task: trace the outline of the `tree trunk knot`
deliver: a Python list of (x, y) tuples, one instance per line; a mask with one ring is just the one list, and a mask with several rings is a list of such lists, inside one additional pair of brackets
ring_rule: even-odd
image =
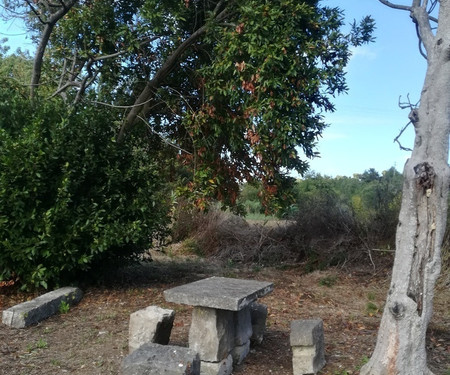
[(403, 318), (406, 310), (405, 306), (403, 304), (396, 302), (395, 301), (393, 305), (389, 307), (389, 309), (391, 313), (396, 320), (399, 320)]
[(434, 169), (429, 163), (425, 162), (419, 164), (414, 167), (414, 171), (416, 175), (416, 180), (417, 186), (423, 188), (424, 193), (428, 190), (433, 188), (434, 184), (435, 173)]
[(419, 120), (418, 110), (414, 108), (413, 110), (412, 108), (408, 116), (409, 119), (414, 126)]

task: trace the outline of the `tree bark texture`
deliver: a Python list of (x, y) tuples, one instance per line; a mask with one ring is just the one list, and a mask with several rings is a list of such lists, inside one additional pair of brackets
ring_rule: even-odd
[(432, 315), (434, 288), (441, 269), (441, 247), (446, 225), (447, 209), (450, 175), (448, 163), (450, 116), (450, 0), (440, 0), (439, 25), (435, 36), (432, 32), (426, 12), (420, 1), (414, 1), (411, 9), (411, 16), (418, 26), (421, 38), (427, 53), (428, 67), (419, 107), (412, 110), (409, 117), (415, 128), (415, 144), (410, 158), (405, 165), (402, 203), (396, 237), (396, 252), (391, 283), (378, 335), (376, 347), (371, 359), (361, 370), (360, 375), (432, 375), (427, 366), (426, 349), (425, 345), (427, 327)]

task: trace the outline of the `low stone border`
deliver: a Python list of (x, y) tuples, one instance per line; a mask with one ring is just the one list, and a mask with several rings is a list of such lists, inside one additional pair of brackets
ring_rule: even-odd
[(64, 287), (40, 296), (32, 300), (14, 306), (2, 312), (2, 323), (14, 328), (23, 328), (37, 323), (53, 315), (58, 312), (62, 302), (66, 303), (70, 306), (76, 305), (81, 299), (83, 295), (82, 291), (78, 288), (74, 287)]

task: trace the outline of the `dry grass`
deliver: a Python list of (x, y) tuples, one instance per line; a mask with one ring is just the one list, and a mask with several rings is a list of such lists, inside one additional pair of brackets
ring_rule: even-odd
[(297, 220), (283, 221), (257, 221), (249, 222), (242, 218), (219, 210), (213, 210), (205, 214), (184, 215), (173, 238), (185, 241), (180, 244), (172, 245), (170, 251), (177, 255), (191, 254), (214, 258), (232, 263), (253, 264), (265, 266), (269, 265), (294, 264), (306, 262), (311, 271), (315, 269), (323, 269), (329, 266), (343, 265), (349, 262), (353, 263), (357, 261), (370, 262), (364, 243), (348, 229), (341, 227), (328, 228), (324, 235), (317, 234), (323, 231), (323, 222), (319, 221), (311, 222)]

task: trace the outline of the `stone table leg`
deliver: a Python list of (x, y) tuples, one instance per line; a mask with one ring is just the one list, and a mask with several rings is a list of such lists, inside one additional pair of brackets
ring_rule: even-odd
[(252, 336), (252, 325), (250, 307), (247, 306), (243, 309), (234, 313), (234, 327), (235, 331), (234, 338), (234, 342), (235, 346), (232, 352), (234, 364), (241, 364), (250, 351), (250, 339)]
[(189, 333), (189, 348), (198, 352), (202, 361), (215, 362), (219, 362), (227, 358), (234, 347), (234, 315), (233, 311), (223, 310), (204, 307), (194, 307), (192, 315), (192, 321)]

